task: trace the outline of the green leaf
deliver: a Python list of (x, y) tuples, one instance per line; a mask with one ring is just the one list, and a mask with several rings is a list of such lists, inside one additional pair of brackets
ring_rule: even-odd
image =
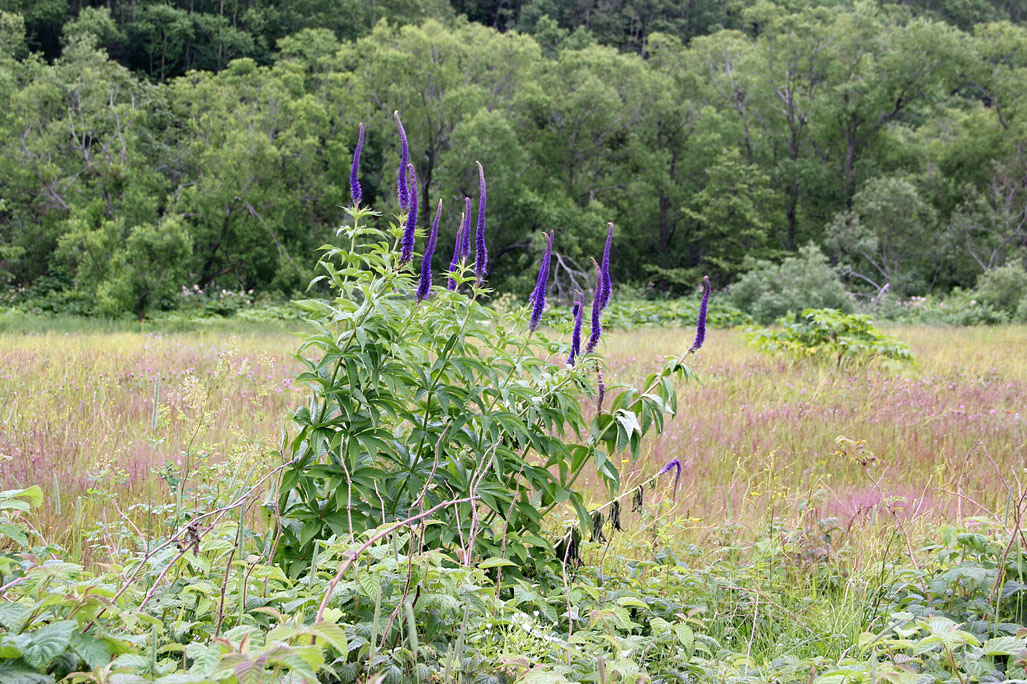
[(10, 490), (0, 491), (0, 501), (16, 499), (27, 499), (29, 507), (38, 507), (43, 502), (43, 494), (41, 489), (37, 484), (33, 486), (18, 490)]
[(27, 663), (38, 670), (45, 671), (57, 656), (64, 652), (68, 646), (72, 634), (77, 627), (77, 622), (69, 620), (47, 624), (30, 635), (28, 642), (23, 647), (23, 657)]
[(192, 660), (189, 670), (190, 673), (202, 676), (209, 676), (215, 671), (219, 663), (222, 651), (220, 646), (216, 644), (207, 646), (197, 642), (189, 643), (186, 649), (186, 656)]
[(378, 576), (372, 573), (366, 572), (360, 575), (358, 580), (366, 595), (370, 598), (377, 601), (381, 594), (381, 582)]
[(344, 658), (348, 653), (348, 646), (347, 639), (344, 629), (337, 624), (321, 621), (313, 624), (309, 627), (310, 631), (316, 635), (324, 639)]
[(491, 557), (479, 563), (478, 567), (482, 569), (488, 569), (503, 566), (516, 566), (517, 564), (507, 559), (498, 557)]
[(516, 684), (569, 684), (569, 680), (561, 674), (553, 672), (537, 670), (531, 670), (516, 680)]
[(0, 536), (5, 535), (13, 539), (15, 543), (22, 547), (27, 547), (29, 543), (28, 537), (24, 529), (16, 525), (5, 523), (0, 523)]
[(26, 621), (32, 613), (32, 609), (26, 605), (18, 603), (0, 603), (0, 625), (2, 625), (14, 633), (20, 633), (25, 625)]
[(53, 677), (35, 672), (29, 669), (23, 664), (17, 661), (0, 661), (0, 681), (4, 684), (54, 684)]
[(676, 623), (673, 628), (678, 639), (686, 653), (686, 658), (690, 659), (695, 647), (695, 638), (694, 633), (690, 626), (684, 623)]
[(1003, 636), (990, 639), (985, 642), (982, 646), (983, 653), (989, 657), (1000, 656), (1011, 656), (1016, 654), (1023, 646), (1023, 641), (1010, 636)]
[(111, 654), (108, 645), (102, 639), (78, 632), (71, 634), (70, 646), (81, 659), (93, 670), (107, 665), (111, 659)]

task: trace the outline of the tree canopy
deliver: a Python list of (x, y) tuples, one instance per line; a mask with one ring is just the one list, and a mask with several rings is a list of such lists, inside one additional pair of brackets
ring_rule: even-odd
[(361, 171), (365, 199), (398, 212), (394, 186), (400, 150), (392, 112), (401, 112), (420, 184), (422, 220), (440, 198), (444, 207), (439, 252), (450, 251), (466, 197), (477, 197), (477, 161), (489, 180), (488, 230), (495, 282), (525, 294), (547, 230), (556, 230), (556, 278), (588, 278), (587, 255), (600, 253), (609, 221), (615, 223), (614, 281), (667, 292), (689, 289), (706, 273), (721, 287), (737, 280), (754, 261), (781, 261), (812, 241), (856, 289), (919, 294), (972, 285), (981, 273), (1022, 258), (1027, 244), (1027, 17), (1020, 3), (1009, 0), (917, 0), (913, 2), (821, 0), (587, 2), (582, 0), (389, 0), (369, 4), (352, 0), (177, 0), (106, 3), (69, 0), (0, 0), (0, 198), (0, 277), (18, 291), (63, 293), (90, 312), (143, 312), (168, 304), (181, 288), (222, 288), (291, 293), (306, 285), (313, 249), (332, 239), (349, 196), (349, 165), (359, 122), (368, 129)]

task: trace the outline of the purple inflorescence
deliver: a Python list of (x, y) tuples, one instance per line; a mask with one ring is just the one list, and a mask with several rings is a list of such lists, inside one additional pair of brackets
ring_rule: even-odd
[(487, 272), (488, 260), (485, 236), (486, 206), (487, 192), (483, 168), (478, 161), (479, 177), (479, 200), (475, 241), (476, 256), (475, 261), (475, 270), (479, 284), (484, 281)]
[(545, 251), (540, 267), (535, 288), (531, 296), (533, 304), (529, 328), (531, 332), (536, 331), (545, 307), (552, 252), (554, 234), (543, 233), (547, 243)]
[(614, 226), (612, 222), (608, 224), (608, 234), (606, 240), (601, 266), (602, 284), (602, 289), (601, 309), (605, 309), (609, 302), (612, 291), (612, 281), (610, 273), (610, 262), (612, 241)]
[(574, 328), (573, 329), (571, 345), (571, 351), (566, 364), (573, 366), (576, 358), (580, 354), (581, 344), (581, 332), (583, 316), (583, 306), (584, 302), (582, 293), (578, 292), (576, 300), (573, 307)]
[(711, 285), (708, 276), (704, 276), (704, 290), (701, 302), (698, 316), (696, 337), (688, 352), (693, 353), (701, 348), (705, 340), (707, 312), (709, 298), (711, 290)]
[(364, 142), (365, 134), (365, 129), (363, 123), (359, 123), (359, 129), (358, 140), (353, 155), (350, 177), (351, 191), (351, 196), (354, 206), (358, 206), (362, 198), (362, 188), (360, 184), (358, 176), (360, 163), (360, 158)]
[(603, 282), (601, 270), (599, 265), (593, 257), (592, 261), (594, 265), (596, 273), (596, 282), (593, 299), (591, 314), (591, 329), (589, 338), (585, 349), (586, 353), (590, 353), (594, 350), (600, 339), (602, 333), (602, 329), (600, 319), (602, 311), (602, 288)]
[(419, 303), (428, 297), (430, 293), (432, 282), (432, 260), (436, 245), (440, 217), (442, 206), (442, 201), (440, 198), (437, 208), (432, 227), (422, 258), (419, 284), (416, 293), (416, 299)]
[[(457, 231), (453, 254), (451, 260), (449, 267), (449, 272), (452, 273), (456, 272), (459, 266), (464, 232), (464, 218), (462, 214)], [(457, 287), (457, 282), (451, 275), (448, 279), (447, 288), (452, 291), (455, 291)]]
[(469, 257), (471, 253), (472, 230), (471, 229), (471, 213), (472, 205), (470, 197), (465, 197), (465, 212), (463, 218), (463, 234), (460, 253), (460, 258)]
[(408, 164), (409, 181), (407, 186), (408, 212), (407, 221), (401, 241), (401, 255), (400, 264), (405, 263), (412, 260), (415, 243), (415, 236), (418, 208), (418, 196), (416, 172), (413, 164)]
[(662, 475), (673, 469), (676, 470), (674, 482), (674, 489), (676, 492), (681, 475), (682, 465), (679, 459), (674, 459), (670, 461), (659, 471), (658, 475)]
[(402, 210), (408, 209), (410, 199), (407, 178), (407, 170), (409, 163), (409, 148), (407, 136), (397, 109), (394, 113), (394, 117), (399, 133), (401, 141), (401, 158), (397, 176), (397, 192), (399, 205)]

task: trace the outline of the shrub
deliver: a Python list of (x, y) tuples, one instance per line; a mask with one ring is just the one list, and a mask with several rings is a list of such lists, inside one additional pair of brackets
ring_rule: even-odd
[[(479, 301), (487, 291), (470, 263), (455, 256), (451, 287), (419, 288), (411, 262), (392, 246), (398, 241), (412, 255), (414, 233), (395, 224), (390, 234), (363, 224), (376, 213), (353, 208), (351, 224), (339, 229), (347, 247), (326, 247), (319, 278), (337, 294), (333, 301), (309, 300), (298, 302), (315, 328), (302, 345), (307, 370), (297, 380), (310, 388), (310, 400), (293, 414), (299, 431), (289, 446), (291, 460), (284, 473), (276, 514), (282, 522), (277, 558), (292, 578), (301, 575), (315, 560), (319, 541), (356, 535), (442, 505), (415, 540), (422, 547), (447, 550), (463, 560), (501, 558), (510, 575), (532, 576), (542, 584), (559, 581), (561, 561), (543, 527), (544, 518), (561, 503), (572, 504), (583, 530), (592, 525), (575, 481), (590, 462), (612, 492), (620, 485), (615, 454), (629, 450), (636, 457), (644, 434), (663, 430), (664, 414), (676, 411), (675, 377), (690, 376), (679, 358), (645, 380), (643, 391), (624, 386), (604, 405), (601, 357), (593, 351), (600, 329), (597, 324), (576, 363), (567, 363), (570, 346), (536, 330), (544, 303), (544, 276), (531, 307), (489, 308)], [(583, 411), (586, 404), (598, 406), (593, 418)], [(602, 306), (593, 303), (593, 322)]]
[(831, 308), (843, 311), (851, 311), (852, 303), (836, 270), (830, 266), (827, 258), (815, 244), (811, 243), (799, 250), (798, 255), (786, 258), (780, 265), (765, 261), (759, 261), (730, 289), (729, 300), (733, 305), (753, 316), (759, 323), (766, 324), (787, 313), (812, 308)]
[(995, 309), (1004, 313), (1015, 320), (1027, 321), (1027, 289), (1027, 272), (1021, 262), (1007, 264), (985, 272), (979, 276), (974, 293), (976, 300)]
[(833, 359), (838, 366), (848, 363), (865, 363), (880, 359), (911, 361), (913, 357), (908, 347), (893, 337), (880, 332), (865, 315), (843, 313), (828, 309), (822, 310), (806, 309), (798, 319), (783, 318), (778, 321), (781, 329), (751, 328), (746, 333), (750, 344), (759, 350), (787, 354), (798, 360), (812, 359), (825, 361)]
[(976, 300), (974, 293), (963, 291), (957, 288), (951, 295), (944, 299), (932, 296), (915, 296), (902, 300), (892, 296), (886, 296), (872, 306), (866, 308), (865, 312), (873, 315), (874, 318), (914, 325), (968, 326), (1001, 324), (1009, 321), (1008, 316), (1003, 312)]

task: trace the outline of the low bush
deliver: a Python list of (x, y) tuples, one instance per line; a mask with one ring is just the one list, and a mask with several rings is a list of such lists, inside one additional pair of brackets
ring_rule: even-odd
[(778, 319), (778, 329), (750, 328), (745, 331), (751, 345), (758, 350), (788, 355), (798, 361), (809, 360), (832, 361), (838, 365), (849, 364), (864, 364), (880, 359), (899, 361), (910, 361), (913, 357), (908, 347), (893, 337), (878, 330), (864, 314), (846, 314), (830, 309), (807, 309), (797, 318), (787, 317)]
[(767, 324), (789, 312), (796, 312), (812, 308), (829, 308), (845, 311), (852, 311), (852, 301), (843, 284), (836, 269), (830, 266), (827, 258), (815, 244), (811, 243), (800, 249), (797, 256), (788, 257), (779, 264), (764, 261), (754, 262), (748, 272), (730, 288), (728, 297), (731, 304), (752, 316), (758, 323)]
[(975, 299), (982, 304), (1001, 312), (1013, 320), (1027, 323), (1027, 276), (1027, 272), (1021, 262), (1015, 262), (983, 273), (978, 279), (974, 292)]
[(972, 291), (964, 291), (957, 289), (947, 297), (923, 296), (913, 296), (903, 301), (891, 296), (885, 296), (879, 301), (864, 308), (864, 312), (876, 319), (911, 325), (944, 326), (963, 326), (961, 327), (1004, 324), (1010, 322), (1007, 314), (989, 305), (976, 300)]

